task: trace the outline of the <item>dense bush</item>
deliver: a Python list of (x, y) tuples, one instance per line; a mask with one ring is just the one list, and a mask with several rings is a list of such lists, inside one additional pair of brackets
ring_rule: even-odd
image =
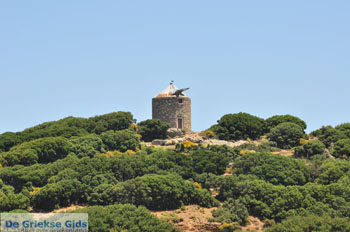
[(224, 178), (224, 176), (222, 175), (215, 175), (211, 173), (201, 173), (203, 174), (196, 175), (194, 179), (194, 181), (200, 184), (201, 184), (202, 187), (207, 189), (210, 190), (211, 188), (215, 188), (213, 189), (220, 187), (221, 184)]
[(341, 139), (334, 143), (334, 145), (332, 149), (332, 155), (338, 158), (349, 158), (350, 156), (350, 139)]
[(350, 123), (343, 123), (341, 124), (336, 126), (335, 129), (341, 132), (348, 138), (350, 138)]
[(71, 180), (62, 180), (56, 183), (48, 184), (46, 185), (32, 196), (32, 203), (34, 208), (37, 209), (51, 210), (57, 208), (68, 206), (72, 204), (77, 204), (81, 202), (84, 202), (84, 198), (86, 198), (85, 194), (85, 190), (86, 186), (85, 186), (79, 181), (75, 179)]
[(209, 150), (218, 153), (223, 154), (230, 159), (228, 160), (231, 161), (238, 157), (240, 154), (240, 147), (229, 147), (225, 145), (221, 146), (217, 145), (211, 145), (206, 148)]
[(111, 130), (101, 134), (102, 142), (106, 145), (106, 149), (109, 150), (118, 150), (122, 152), (124, 152), (128, 150), (135, 150), (140, 147), (140, 142), (139, 137), (136, 136), (135, 133), (130, 130), (113, 131)]
[(194, 171), (197, 173), (212, 173), (216, 175), (220, 175), (224, 173), (226, 169), (226, 167), (229, 161), (229, 158), (224, 154), (217, 152), (209, 151), (202, 149), (193, 152), (191, 156), (193, 163)]
[(38, 139), (18, 145), (14, 147), (9, 151), (1, 154), (4, 160), (6, 165), (11, 166), (17, 164), (29, 165), (37, 163), (46, 163), (51, 162), (64, 157), (67, 156), (71, 149), (71, 144), (68, 139), (60, 137), (50, 138), (46, 138)]
[(72, 142), (72, 147), (71, 151), (75, 154), (80, 158), (87, 156), (92, 157), (97, 154), (105, 152), (105, 146), (102, 140), (99, 135), (93, 134), (89, 134), (89, 135), (81, 137), (71, 137), (70, 140), (71, 144)]
[[(56, 161), (52, 163), (45, 164), (37, 164), (30, 166), (25, 166), (18, 165), (11, 167), (0, 168), (0, 178), (7, 184), (13, 186), (18, 192), (28, 184), (37, 187), (42, 187), (48, 183), (48, 179), (56, 175), (63, 170), (69, 168), (79, 173), (79, 180), (83, 180), (84, 176), (90, 176), (89, 178), (100, 174), (111, 175), (119, 181), (123, 181), (135, 178), (150, 173), (156, 173), (163, 170), (176, 173), (187, 179), (193, 178), (198, 174), (202, 173), (195, 173), (195, 166), (197, 172), (202, 170), (210, 172), (221, 173), (227, 165), (222, 153), (213, 151), (202, 157), (200, 156), (201, 152), (194, 155), (196, 162), (193, 162), (192, 154), (187, 155), (167, 150), (156, 149), (149, 154), (145, 152), (138, 152), (133, 155), (122, 154), (107, 158), (106, 156), (98, 155), (91, 158), (87, 157), (79, 159), (72, 153), (65, 158)], [(216, 162), (221, 156), (222, 160)], [(226, 151), (230, 153), (231, 148)]]
[(10, 167), (0, 168), (0, 177), (3, 181), (5, 183), (14, 187), (17, 192), (21, 191), (23, 187), (30, 186), (34, 186), (41, 187), (47, 184), (47, 180), (51, 177), (55, 175), (60, 171), (68, 167), (77, 165), (77, 157), (69, 156), (65, 158), (58, 160), (55, 162), (47, 164), (37, 164), (30, 166), (17, 165)]
[(343, 218), (327, 216), (311, 215), (306, 216), (297, 216), (291, 217), (287, 219), (280, 223), (274, 225), (266, 230), (266, 232), (307, 232), (311, 231), (324, 232), (339, 232), (350, 231), (350, 225), (348, 222), (349, 218)]
[(154, 232), (158, 231), (165, 232), (177, 232), (178, 230), (171, 225), (159, 219), (155, 216), (149, 213), (147, 209), (143, 207), (137, 207), (133, 205), (127, 204), (123, 205), (119, 203), (118, 205), (102, 206), (92, 206), (85, 208), (72, 211), (69, 213), (88, 213), (89, 217), (89, 231), (96, 232), (116, 231), (149, 232)]
[[(38, 192), (33, 195), (32, 202), (36, 208), (48, 210), (74, 203), (85, 203), (94, 188), (100, 185), (114, 185), (119, 181), (126, 181), (150, 173), (157, 173), (163, 171), (173, 172), (177, 173), (185, 178), (193, 178), (202, 171), (206, 172), (222, 173), (226, 165), (225, 157), (222, 154), (214, 152), (204, 152), (198, 151), (198, 153), (186, 155), (166, 150), (160, 150), (150, 154), (146, 154), (141, 152), (131, 156), (124, 154), (118, 155), (108, 158), (104, 156), (86, 157), (79, 159), (74, 155), (70, 155), (65, 158), (49, 164), (40, 164), (24, 167), (19, 165), (0, 169), (0, 177), (8, 184), (14, 187), (16, 191), (20, 191), (24, 188), (35, 186), (36, 187), (42, 187)], [(201, 191), (202, 204), (206, 199), (210, 204), (211, 199), (209, 192)]]
[(93, 133), (100, 134), (103, 132), (110, 130), (120, 130), (127, 129), (135, 121), (131, 113), (127, 112), (116, 112), (98, 116), (92, 117), (87, 119), (83, 118), (68, 117), (60, 120), (51, 122), (47, 122), (31, 128), (29, 128), (21, 132), (14, 133), (8, 132), (0, 135), (0, 151), (9, 151), (11, 147), (21, 143), (35, 139), (49, 137), (55, 137), (59, 136), (67, 138), (74, 136), (83, 136), (89, 133)]
[(0, 212), (10, 211), (16, 209), (21, 209), (26, 210), (29, 206), (29, 201), (30, 201), (28, 197), (25, 193), (20, 193), (16, 194), (13, 187), (8, 185), (5, 185), (1, 179), (0, 180)]
[(248, 216), (249, 216), (247, 208), (239, 201), (241, 200), (235, 200), (231, 198), (230, 198), (224, 202), (222, 207), (221, 207), (217, 209), (212, 212), (213, 217), (213, 221), (224, 223), (228, 223), (237, 222), (241, 225), (246, 225), (248, 222)]
[(326, 146), (320, 141), (318, 140), (314, 140), (309, 142), (308, 142), (301, 146), (296, 147), (294, 151), (294, 155), (295, 157), (299, 157), (310, 158), (316, 155), (324, 154)]
[(307, 124), (304, 121), (297, 117), (290, 115), (276, 115), (266, 119), (266, 124), (267, 128), (269, 131), (278, 125), (282, 123), (289, 122), (294, 123), (298, 125), (304, 130), (307, 128)]
[(330, 160), (326, 160), (320, 167), (319, 170), (319, 174), (316, 180), (317, 183), (324, 184), (328, 184), (335, 183), (342, 177), (346, 176), (350, 176), (350, 162), (343, 160), (337, 160), (339, 159), (334, 160), (328, 159)]
[(240, 200), (248, 210), (250, 215), (258, 217), (262, 219), (274, 219), (278, 221), (283, 219), (294, 210), (302, 208), (306, 208), (313, 204), (294, 186), (287, 187), (283, 186), (276, 186), (262, 180), (252, 179), (252, 177), (241, 177), (233, 176), (231, 177), (227, 177), (222, 184), (218, 198), (222, 201), (231, 198)]
[(263, 135), (265, 128), (265, 123), (264, 119), (245, 113), (239, 113), (235, 114), (230, 114), (224, 115), (219, 121), (218, 119), (218, 123), (210, 128), (215, 134), (219, 139), (228, 140), (242, 140), (250, 138), (251, 139), (256, 139)]
[(110, 160), (111, 169), (113, 173), (119, 181), (123, 181), (135, 178), (146, 174), (160, 172), (158, 171), (165, 170), (177, 173), (185, 178), (190, 178), (194, 176), (192, 164), (190, 157), (185, 155), (167, 150), (159, 150), (159, 151), (149, 154), (138, 153), (132, 156), (126, 155), (120, 155), (112, 157)]
[(133, 115), (129, 112), (124, 112), (118, 111), (120, 112), (115, 112), (98, 116), (97, 116), (87, 119), (87, 122), (91, 124), (86, 130), (90, 133), (102, 134), (100, 133), (111, 130), (124, 130), (129, 128), (131, 124), (135, 122), (135, 119), (133, 119)]
[(170, 127), (170, 124), (166, 122), (163, 122), (157, 119), (149, 119), (138, 123), (138, 133), (142, 135), (142, 140), (149, 142), (153, 141), (155, 139), (165, 139), (167, 135), (167, 131)]
[(279, 186), (273, 185), (262, 180), (257, 180), (250, 176), (233, 176), (226, 177), (221, 186), (218, 199), (225, 200), (229, 198), (238, 199), (243, 203), (248, 210), (250, 215), (256, 216), (262, 219), (273, 219), (279, 222), (289, 216), (302, 215), (307, 215), (318, 212), (321, 215), (330, 214), (345, 217), (349, 217), (350, 201), (350, 179), (348, 176), (341, 178), (338, 182), (327, 185), (322, 185), (310, 183), (303, 186)]
[(208, 207), (217, 206), (217, 202), (216, 201), (207, 190), (201, 190), (195, 187), (192, 182), (185, 181), (179, 176), (174, 174), (158, 175), (150, 174), (152, 175), (147, 175), (123, 182), (121, 182), (116, 185), (101, 185), (95, 188), (90, 199), (90, 204), (96, 204), (105, 205), (117, 203), (130, 203), (136, 205), (142, 205), (154, 210), (167, 209), (174, 209), (178, 208), (182, 205), (197, 204)]
[(284, 123), (282, 123), (272, 129), (268, 137), (277, 147), (282, 148), (288, 149), (293, 147), (299, 145), (300, 138), (302, 138), (304, 134), (302, 128), (296, 124), (288, 122)]
[(333, 143), (334, 143), (341, 139), (343, 139), (347, 138), (347, 137), (344, 132), (336, 129), (331, 126), (322, 126), (321, 128), (312, 132), (311, 134), (313, 137), (317, 137), (318, 139), (319, 140), (325, 144), (328, 149)]
[[(105, 151), (105, 146), (108, 150), (109, 147), (104, 144), (100, 136), (94, 134), (90, 134), (80, 137), (75, 136), (68, 139), (61, 137), (50, 137), (37, 139), (14, 146), (7, 152), (0, 153), (0, 163), (4, 166), (12, 166), (17, 164), (30, 165), (37, 163), (48, 163), (65, 157), (69, 154), (74, 154), (80, 158), (87, 156), (92, 157), (95, 155)], [(138, 138), (132, 134), (128, 137), (124, 135), (124, 130), (115, 132), (117, 138), (113, 142), (118, 144), (120, 146), (130, 148), (135, 148), (134, 144), (139, 145)]]
[(249, 153), (235, 160), (233, 164), (233, 174), (254, 174), (259, 178), (267, 181), (273, 184), (278, 185), (303, 185), (309, 181), (310, 174), (307, 168), (299, 161), (292, 158), (272, 154), (268, 153)]

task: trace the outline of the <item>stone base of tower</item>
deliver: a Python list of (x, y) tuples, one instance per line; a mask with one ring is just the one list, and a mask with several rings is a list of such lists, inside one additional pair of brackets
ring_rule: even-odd
[(191, 98), (187, 97), (178, 97), (173, 96), (169, 97), (157, 97), (152, 99), (152, 119), (158, 119), (162, 121), (170, 123), (171, 127), (176, 128), (183, 130), (187, 132), (191, 132)]

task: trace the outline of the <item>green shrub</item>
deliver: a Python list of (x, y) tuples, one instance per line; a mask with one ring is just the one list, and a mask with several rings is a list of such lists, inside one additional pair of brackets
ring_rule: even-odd
[(346, 137), (350, 139), (350, 123), (343, 123), (341, 124), (336, 126), (335, 129), (343, 133), (343, 135), (344, 133)]
[(343, 139), (347, 138), (347, 137), (344, 132), (336, 129), (331, 126), (322, 126), (321, 128), (310, 133), (313, 137), (317, 137), (321, 142), (325, 144), (327, 148), (331, 147), (331, 145), (341, 139)]
[(238, 200), (235, 200), (231, 198), (228, 198), (223, 204), (223, 206), (213, 211), (212, 214), (214, 218), (214, 221), (224, 223), (228, 223), (236, 222), (240, 224), (241, 225), (246, 225), (248, 222), (248, 216), (249, 216), (247, 208)]
[(194, 177), (194, 181), (195, 181), (200, 184), (201, 184), (202, 187), (208, 189), (208, 190), (211, 188), (218, 188), (222, 182), (224, 178), (224, 176), (222, 175), (215, 175), (211, 173), (204, 173), (197, 175)]
[(308, 158), (308, 159), (316, 155), (324, 154), (326, 146), (320, 141), (318, 140), (314, 140), (304, 144), (303, 146), (299, 146), (295, 148), (294, 152), (294, 156), (297, 157), (301, 157)]
[(15, 194), (13, 190), (13, 187), (8, 186), (6, 187), (3, 186), (0, 190), (0, 212), (4, 212), (13, 210), (17, 209), (21, 209), (24, 210), (28, 209), (30, 201), (28, 197), (22, 193)]
[(266, 219), (274, 219), (277, 223), (290, 216), (294, 216), (299, 215), (304, 216), (317, 213), (321, 216), (329, 214), (334, 216), (349, 217), (350, 201), (350, 176), (341, 177), (337, 182), (326, 185), (311, 183), (301, 186), (278, 186), (261, 180), (255, 179), (251, 176), (244, 176), (230, 176), (225, 178), (220, 188), (220, 194), (216, 197), (222, 201), (232, 198), (240, 200), (249, 211), (249, 215), (258, 217), (263, 220)]
[(133, 131), (129, 130), (114, 131), (110, 130), (101, 134), (102, 142), (106, 145), (106, 149), (109, 150), (120, 150), (118, 151), (124, 152), (128, 150), (135, 150), (140, 147), (140, 141)]
[(185, 181), (179, 176), (175, 174), (160, 175), (150, 174), (123, 182), (121, 182), (116, 185), (101, 185), (95, 188), (91, 196), (90, 201), (91, 204), (101, 204), (106, 205), (116, 203), (128, 203), (136, 205), (142, 205), (154, 210), (167, 209), (175, 209), (181, 207), (181, 205), (196, 204), (208, 207), (217, 206), (217, 202), (207, 190), (200, 190), (194, 186), (192, 182)]
[(170, 124), (166, 122), (163, 122), (157, 119), (149, 119), (138, 123), (138, 133), (142, 135), (142, 140), (149, 142), (153, 141), (155, 139), (165, 139), (167, 135), (167, 131), (170, 127)]
[(117, 205), (103, 206), (93, 206), (68, 212), (71, 213), (88, 213), (89, 217), (89, 231), (95, 232), (118, 231), (143, 232), (153, 232), (157, 231), (166, 232), (177, 232), (178, 230), (171, 225), (151, 214), (146, 208), (142, 207), (137, 207), (133, 205), (127, 204), (124, 205), (118, 204)]
[(259, 178), (267, 181), (273, 184), (278, 185), (303, 185), (308, 182), (310, 176), (309, 171), (303, 163), (290, 157), (286, 157), (269, 153), (249, 153), (237, 159), (233, 164), (233, 173), (238, 175), (241, 174), (251, 174), (255, 175)]
[(215, 152), (202, 149), (195, 151), (190, 155), (193, 161), (194, 172), (199, 173), (212, 173), (216, 175), (220, 175), (224, 173), (226, 169), (226, 167), (229, 161), (229, 159), (226, 155), (219, 152)]
[(274, 225), (266, 230), (266, 232), (307, 232), (311, 231), (326, 232), (339, 232), (350, 231), (350, 225), (348, 222), (348, 218), (341, 218), (337, 217), (333, 218), (329, 216), (307, 215), (309, 216), (299, 216), (291, 217), (281, 222)]
[(269, 131), (278, 125), (282, 123), (289, 122), (294, 123), (298, 125), (304, 130), (307, 128), (306, 122), (297, 117), (290, 115), (276, 115), (266, 119), (266, 124), (268, 131)]
[(42, 209), (50, 211), (56, 208), (64, 207), (69, 206), (72, 204), (77, 204), (85, 200), (83, 199), (86, 198), (85, 193), (86, 186), (85, 186), (79, 181), (75, 179), (70, 180), (62, 180), (56, 183), (48, 184), (42, 188), (32, 196), (32, 204), (35, 209)]
[(72, 145), (67, 138), (57, 137), (52, 138), (48, 137), (49, 138), (44, 138), (38, 139), (15, 146), (8, 152), (2, 153), (2, 157), (5, 161), (5, 165), (12, 166), (16, 164), (31, 165), (37, 163), (45, 163), (52, 162), (58, 159), (64, 158), (68, 155), (72, 148)]
[(72, 149), (70, 150), (80, 158), (87, 156), (92, 157), (97, 154), (105, 152), (104, 145), (102, 139), (97, 135), (93, 134), (89, 134), (89, 135), (81, 137), (72, 137), (68, 140), (72, 143)]
[(341, 139), (334, 143), (334, 145), (331, 151), (333, 156), (337, 157), (338, 158), (349, 158), (350, 154), (350, 139)]
[(328, 184), (335, 183), (341, 178), (345, 176), (350, 176), (350, 162), (349, 162), (345, 160), (336, 159), (336, 160), (329, 159), (322, 163), (322, 164), (319, 169), (319, 174), (316, 180), (317, 183), (326, 185)]
[(21, 132), (14, 133), (8, 132), (0, 135), (0, 152), (9, 151), (11, 147), (20, 144), (24, 142), (29, 141), (40, 138), (53, 137), (62, 137), (69, 138), (73, 136), (83, 136), (92, 133), (100, 134), (103, 132), (110, 130), (121, 130), (129, 128), (131, 124), (135, 121), (131, 113), (129, 112), (114, 112), (107, 114), (93, 117), (89, 118), (81, 118), (69, 117), (56, 121), (51, 122), (47, 122), (25, 130)]
[(277, 147), (285, 149), (288, 149), (296, 146), (299, 145), (300, 138), (302, 138), (304, 134), (302, 128), (296, 124), (288, 122), (284, 123), (282, 123), (272, 129), (268, 136), (271, 142), (275, 143)]
[(251, 139), (256, 139), (263, 135), (265, 128), (265, 123), (264, 119), (245, 113), (241, 113), (224, 115), (219, 121), (218, 119), (218, 123), (210, 128), (215, 134), (219, 139), (228, 140), (242, 140), (250, 138)]

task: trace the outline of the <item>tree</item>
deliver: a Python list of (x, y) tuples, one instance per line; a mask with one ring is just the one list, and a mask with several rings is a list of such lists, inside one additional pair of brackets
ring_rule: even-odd
[(111, 130), (101, 134), (102, 142), (106, 145), (106, 149), (109, 150), (118, 150), (122, 152), (124, 152), (128, 150), (136, 150), (136, 148), (140, 147), (140, 142), (139, 138), (135, 135), (135, 133), (130, 130), (126, 130), (116, 131)]
[(167, 131), (170, 127), (170, 124), (166, 122), (163, 122), (157, 119), (149, 119), (138, 123), (138, 133), (142, 135), (142, 140), (149, 142), (153, 141), (155, 139), (165, 139), (167, 135)]
[(350, 123), (343, 123), (341, 124), (336, 126), (335, 129), (343, 133), (348, 137), (346, 138), (350, 138)]
[(13, 191), (11, 191), (4, 193), (4, 190), (1, 190), (0, 193), (0, 212), (9, 211), (17, 209), (21, 209), (26, 210), (29, 206), (29, 201), (30, 201), (28, 197), (21, 193), (17, 194), (13, 193)]
[(304, 144), (303, 146), (299, 146), (295, 148), (294, 152), (294, 156), (297, 157), (301, 157), (310, 158), (313, 156), (317, 155), (324, 154), (326, 146), (320, 141), (318, 140), (314, 140)]
[(341, 139), (343, 139), (347, 138), (347, 137), (343, 131), (339, 130), (336, 129), (331, 126), (322, 126), (321, 128), (310, 133), (313, 137), (317, 137), (318, 139), (319, 140), (325, 144), (327, 148), (331, 147), (331, 145)]
[(266, 124), (267, 128), (269, 131), (278, 125), (282, 123), (289, 122), (294, 123), (298, 125), (304, 130), (307, 128), (307, 124), (304, 121), (297, 117), (290, 115), (276, 115), (266, 119)]
[(194, 170), (197, 173), (212, 173), (216, 175), (220, 175), (224, 173), (226, 169), (226, 167), (229, 161), (228, 157), (225, 154), (218, 152), (209, 151), (202, 149), (193, 152), (191, 156), (193, 160), (193, 164)]
[(100, 232), (113, 231), (148, 232), (162, 231), (163, 232), (177, 232), (178, 230), (171, 225), (159, 219), (155, 216), (150, 213), (146, 208), (142, 207), (137, 207), (133, 205), (127, 204), (116, 204), (118, 205), (102, 206), (93, 206), (68, 212), (71, 213), (88, 213), (89, 217), (89, 231)]
[(255, 175), (259, 178), (267, 181), (273, 184), (278, 185), (303, 185), (308, 182), (310, 176), (309, 172), (307, 168), (304, 164), (299, 161), (289, 157), (287, 157), (264, 152), (266, 153), (249, 153), (235, 160), (233, 164), (233, 173), (238, 175), (241, 174), (251, 174)]
[(245, 113), (241, 113), (224, 115), (219, 121), (218, 119), (218, 124), (211, 127), (210, 130), (212, 130), (219, 139), (228, 140), (237, 140), (248, 139), (248, 138), (252, 139), (256, 139), (263, 135), (265, 128), (265, 123), (264, 119)]
[(43, 138), (30, 141), (31, 142), (26, 142), (16, 146), (12, 147), (10, 151), (2, 154), (2, 156), (8, 166), (11, 166), (17, 164), (29, 165), (37, 163), (45, 163), (52, 162), (58, 159), (63, 158), (68, 155), (71, 150), (72, 145), (67, 138), (60, 137), (46, 137), (48, 138)]
[(84, 193), (86, 188), (81, 182), (76, 179), (69, 180), (62, 180), (56, 183), (48, 184), (46, 185), (32, 196), (32, 202), (34, 209), (54, 210), (52, 209), (68, 206), (72, 204), (76, 204), (82, 201), (86, 197)]
[(274, 185), (263, 180), (253, 179), (253, 176), (229, 176), (231, 177), (226, 177), (221, 186), (218, 197), (221, 201), (231, 198), (240, 200), (248, 210), (250, 215), (258, 217), (261, 219), (273, 219), (277, 221), (280, 221), (286, 218), (288, 214), (292, 213), (294, 210), (298, 210), (305, 207), (305, 208), (312, 204), (312, 200), (316, 201), (312, 198), (308, 197), (298, 189), (304, 186), (281, 186)]
[(248, 222), (248, 218), (249, 214), (247, 208), (239, 201), (241, 200), (235, 200), (231, 198), (230, 198), (224, 202), (222, 207), (213, 211), (212, 214), (214, 218), (214, 221), (224, 223), (228, 223), (237, 222), (242, 226), (247, 224)]
[(291, 148), (298, 145), (300, 140), (300, 138), (302, 138), (304, 134), (303, 130), (301, 127), (294, 123), (286, 122), (287, 123), (282, 123), (272, 129), (268, 136), (269, 140), (273, 142), (274, 142), (277, 147), (287, 149)]
[(179, 175), (173, 174), (160, 175), (150, 174), (123, 182), (121, 182), (116, 185), (101, 185), (96, 187), (91, 195), (89, 202), (91, 204), (101, 204), (105, 205), (117, 203), (140, 205), (146, 206), (147, 208), (155, 210), (166, 209), (174, 209), (178, 208), (182, 205), (197, 204), (208, 207), (217, 206), (218, 202), (213, 198), (208, 190), (201, 190), (195, 187), (193, 183), (188, 181), (184, 181)]
[(93, 117), (88, 119), (92, 127), (88, 128), (89, 133), (95, 133), (100, 134), (106, 131), (113, 130), (124, 130), (129, 128), (131, 124), (135, 122), (134, 118), (133, 120), (133, 115), (129, 112), (124, 112), (118, 111), (120, 112), (115, 112), (98, 116)]
[(334, 143), (334, 145), (332, 149), (332, 155), (333, 155), (338, 158), (349, 158), (350, 156), (350, 139), (341, 139)]
[(72, 143), (72, 149), (70, 150), (80, 158), (87, 156), (92, 157), (97, 154), (105, 152), (103, 140), (98, 135), (94, 134), (88, 134), (90, 135), (79, 137), (72, 137), (68, 140)]
[(69, 138), (73, 136), (83, 136), (92, 133), (100, 134), (106, 131), (111, 130), (123, 130), (129, 128), (132, 123), (135, 122), (131, 113), (129, 112), (115, 112), (107, 114), (93, 117), (89, 118), (81, 118), (69, 117), (56, 121), (50, 122), (46, 122), (42, 124), (27, 129), (21, 132), (14, 133), (8, 132), (0, 135), (0, 152), (9, 151), (11, 147), (29, 141), (40, 138), (53, 137), (62, 137)]
[(306, 215), (308, 216), (299, 216), (291, 217), (286, 220), (276, 224), (266, 230), (266, 232), (307, 232), (311, 231), (326, 232), (332, 231), (333, 232), (339, 232), (350, 231), (350, 225), (348, 222), (348, 218), (341, 218), (337, 217), (333, 218), (330, 216)]

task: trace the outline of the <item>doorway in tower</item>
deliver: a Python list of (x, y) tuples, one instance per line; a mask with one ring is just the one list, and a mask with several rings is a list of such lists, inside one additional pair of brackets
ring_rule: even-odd
[(178, 129), (181, 129), (182, 131), (183, 127), (183, 118), (178, 118), (178, 122), (177, 125)]

